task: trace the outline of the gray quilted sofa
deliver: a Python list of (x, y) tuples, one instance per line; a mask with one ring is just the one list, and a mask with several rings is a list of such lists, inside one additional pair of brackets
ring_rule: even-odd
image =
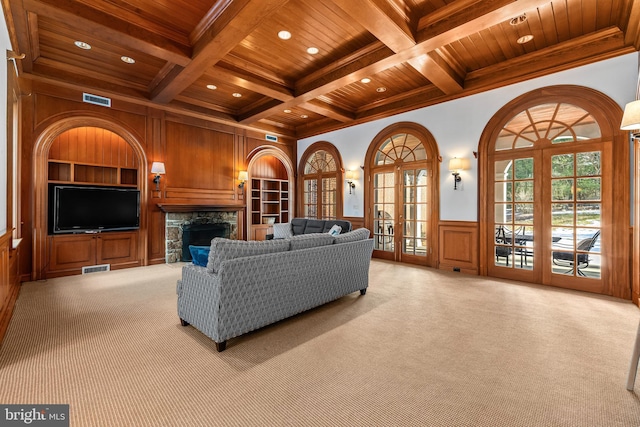
[(183, 267), (181, 280), (177, 283), (177, 303), (178, 315), (183, 326), (192, 325), (214, 341), (219, 352), (225, 350), (227, 340), (329, 302), (356, 291), (364, 295), (368, 286), (369, 268), (373, 247), (373, 239), (369, 238), (369, 230), (362, 228), (333, 237), (327, 233), (304, 234), (285, 239), (262, 241), (246, 241), (217, 238), (213, 239), (206, 268), (188, 263)]
[[(282, 224), (274, 224), (274, 234), (267, 234), (266, 239), (282, 238), (281, 234), (292, 236), (315, 233), (327, 233), (335, 225), (339, 225), (341, 229), (340, 233), (345, 233), (352, 230), (352, 225), (350, 221), (346, 220), (340, 220), (336, 219), (332, 220), (324, 220), (301, 218), (293, 218), (290, 223)], [(287, 227), (288, 231), (284, 234), (281, 227)]]

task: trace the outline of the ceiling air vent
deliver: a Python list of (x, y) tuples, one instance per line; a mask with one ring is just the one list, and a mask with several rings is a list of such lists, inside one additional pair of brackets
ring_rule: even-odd
[(109, 98), (104, 97), (96, 95), (85, 93), (83, 93), (83, 102), (102, 106), (107, 107), (111, 107), (111, 99)]
[(278, 137), (274, 135), (265, 134), (265, 138), (267, 141), (276, 142), (278, 141)]

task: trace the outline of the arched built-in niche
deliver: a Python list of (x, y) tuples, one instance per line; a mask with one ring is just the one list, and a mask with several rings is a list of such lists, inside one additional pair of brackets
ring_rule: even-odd
[[(247, 221), (248, 239), (261, 239), (266, 232), (263, 226), (262, 221), (263, 215), (255, 215), (260, 211), (260, 207), (257, 203), (262, 203), (262, 192), (258, 189), (253, 189), (253, 183), (265, 179), (268, 185), (275, 184), (279, 181), (283, 181), (281, 184), (287, 187), (279, 187), (286, 190), (286, 204), (280, 206), (287, 209), (286, 217), (279, 216), (277, 221), (288, 222), (295, 216), (295, 177), (294, 168), (288, 156), (283, 151), (276, 147), (269, 146), (267, 147), (258, 147), (249, 154), (249, 162), (247, 167), (248, 177), (248, 181), (246, 186), (247, 212)], [(262, 167), (271, 164), (270, 168), (262, 169)], [(260, 228), (260, 232), (256, 236), (256, 229)], [(264, 172), (269, 169), (272, 171), (268, 173)]]
[(86, 127), (104, 129), (117, 135), (128, 143), (136, 157), (137, 169), (136, 183), (140, 193), (140, 230), (137, 251), (137, 255), (141, 265), (147, 265), (146, 213), (148, 178), (146, 172), (148, 168), (147, 158), (137, 137), (123, 126), (102, 118), (89, 116), (77, 116), (55, 122), (45, 127), (37, 138), (34, 146), (33, 165), (33, 192), (34, 196), (33, 211), (33, 234), (32, 269), (32, 279), (36, 280), (44, 278), (48, 261), (47, 244), (48, 181), (49, 177), (49, 152), (53, 143), (59, 136), (72, 129)]

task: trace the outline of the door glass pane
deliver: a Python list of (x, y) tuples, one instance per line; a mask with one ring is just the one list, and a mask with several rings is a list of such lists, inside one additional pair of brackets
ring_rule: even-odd
[[(552, 171), (563, 171), (565, 178), (552, 180), (552, 193), (554, 200), (563, 200), (567, 203), (552, 203), (552, 224), (559, 226), (552, 229), (553, 247), (552, 245), (551, 267), (552, 273), (584, 278), (601, 278), (600, 234), (601, 218), (601, 191), (602, 185), (600, 152), (587, 152), (552, 156)], [(568, 165), (572, 165), (576, 163), (575, 176)]]
[(427, 206), (426, 195), (427, 173), (426, 169), (418, 169), (416, 170), (403, 170), (403, 177), (404, 188), (403, 192), (404, 196), (403, 216), (402, 220), (404, 224), (403, 229), (403, 243), (402, 247), (403, 253), (411, 255), (426, 256), (426, 247), (424, 243), (426, 241), (427, 221)]
[(573, 200), (573, 187), (574, 179), (553, 179), (552, 182), (552, 200), (557, 201), (562, 201)]
[(376, 202), (373, 207), (375, 212), (374, 221), (374, 248), (378, 250), (394, 252), (394, 226), (395, 222), (394, 218), (395, 206), (395, 176), (394, 172), (382, 172), (374, 174), (374, 194), (376, 194)]
[[(496, 235), (494, 250), (495, 256), (495, 265), (507, 268), (524, 269), (532, 269), (534, 261), (534, 249), (533, 233), (535, 197), (534, 190), (534, 158), (520, 158), (517, 159), (495, 161), (494, 207), (495, 231)], [(532, 127), (531, 132), (536, 133)], [(514, 201), (518, 203), (509, 203)]]
[(574, 158), (573, 154), (566, 154), (562, 155), (556, 155), (552, 156), (552, 177), (566, 177), (574, 175)]
[(576, 182), (577, 196), (577, 200), (584, 201), (599, 201), (601, 198), (601, 178), (597, 177), (598, 178), (577, 178)]

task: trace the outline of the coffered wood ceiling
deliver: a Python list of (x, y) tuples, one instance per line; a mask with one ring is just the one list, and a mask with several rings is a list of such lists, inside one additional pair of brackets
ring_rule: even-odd
[[(27, 57), (17, 61), (22, 77), (78, 88), (95, 94), (147, 104), (156, 104), (172, 110), (297, 138), (305, 137), (468, 95), (638, 50), (640, 46), (640, 1), (625, 0), (182, 0), (2, 0), (15, 51)], [(290, 40), (280, 40), (277, 33), (285, 29), (293, 35)], [(535, 36), (529, 43), (517, 44), (517, 38), (529, 34)], [(73, 41), (84, 41), (93, 47), (89, 50), (78, 49)], [(526, 14), (526, 22), (512, 26), (510, 20)], [(124, 55), (134, 58), (135, 64), (126, 64), (119, 59)], [(318, 54), (307, 53), (307, 47), (317, 47)], [(370, 83), (360, 82), (365, 77), (372, 79)]]

